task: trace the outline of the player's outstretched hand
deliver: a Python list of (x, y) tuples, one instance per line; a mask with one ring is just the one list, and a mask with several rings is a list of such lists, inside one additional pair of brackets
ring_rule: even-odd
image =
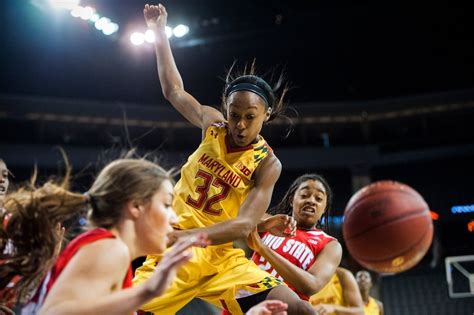
[(252, 307), (246, 314), (249, 315), (286, 315), (287, 313), (286, 311), (288, 306), (287, 304), (282, 302), (278, 300), (266, 300)]
[(319, 304), (314, 307), (314, 308), (317, 314), (318, 315), (332, 314), (333, 313), (336, 311), (333, 305), (327, 304)]
[(264, 219), (260, 224), (259, 222), (258, 228), (259, 232), (268, 232), (273, 235), (285, 237), (292, 237), (296, 235), (296, 223), (295, 219), (291, 216), (282, 214), (277, 214)]
[(206, 234), (202, 233), (194, 236), (180, 238), (174, 245), (171, 250), (165, 254), (159, 263), (152, 277), (144, 284), (147, 295), (150, 295), (150, 298), (161, 295), (170, 284), (175, 277), (178, 269), (192, 258), (192, 254), (189, 249), (193, 246), (204, 247), (209, 244)]

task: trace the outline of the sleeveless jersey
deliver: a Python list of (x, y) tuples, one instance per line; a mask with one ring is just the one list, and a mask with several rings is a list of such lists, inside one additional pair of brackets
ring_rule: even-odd
[(364, 311), (365, 315), (380, 315), (380, 309), (378, 304), (374, 298), (370, 297), (369, 296), (369, 301), (368, 303), (364, 305)]
[[(313, 265), (318, 255), (329, 242), (337, 239), (330, 236), (322, 231), (317, 229), (306, 230), (296, 229), (296, 236), (292, 238), (280, 237), (267, 233), (263, 234), (262, 240), (265, 245), (282, 256), (296, 266), (306, 271)], [(283, 281), (285, 280), (277, 273), (266, 259), (255, 251), (252, 258), (255, 263), (262, 269)], [(309, 296), (297, 291), (290, 283), (286, 282), (289, 287), (299, 295), (301, 299), (308, 300)]]
[(312, 305), (323, 304), (333, 304), (343, 306), (347, 306), (344, 298), (342, 286), (336, 271), (330, 280), (320, 291), (313, 295), (311, 297), (309, 301)]
[[(64, 269), (79, 249), (86, 245), (102, 239), (115, 238), (115, 236), (108, 230), (101, 228), (96, 228), (98, 229), (91, 230), (81, 234), (72, 240), (66, 247), (57, 259), (55, 264), (45, 277), (31, 301), (27, 304), (26, 304), (22, 310), (22, 314), (36, 314), (43, 304), (48, 293)], [(124, 288), (132, 287), (133, 272), (130, 265), (121, 287)]]
[(224, 221), (236, 218), (240, 206), (246, 198), (254, 184), (253, 177), (254, 172), (259, 164), (272, 150), (260, 135), (257, 142), (246, 147), (238, 148), (230, 148), (227, 141), (228, 128), (224, 122), (210, 125), (205, 132), (205, 136), (197, 150), (189, 157), (187, 163), (181, 168), (181, 177), (174, 189), (175, 195), (173, 207), (178, 216), (178, 222), (174, 227), (178, 229), (188, 229), (206, 227)]

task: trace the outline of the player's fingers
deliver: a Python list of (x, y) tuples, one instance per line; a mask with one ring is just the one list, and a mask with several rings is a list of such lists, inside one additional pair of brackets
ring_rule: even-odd
[(168, 256), (166, 260), (164, 258), (162, 261), (161, 267), (159, 263), (159, 266), (164, 270), (169, 270), (171, 269), (180, 267), (191, 259), (193, 255), (192, 252), (187, 251), (174, 255)]
[(160, 3), (159, 5), (160, 9), (160, 13), (164, 15), (165, 16), (167, 16), (167, 12), (165, 7)]
[(267, 308), (272, 311), (272, 314), (276, 312), (282, 312), (287, 310), (288, 306), (287, 304), (282, 302), (278, 301), (280, 303), (275, 303), (269, 304), (268, 303)]
[(285, 303), (279, 300), (266, 300), (265, 303), (268, 307), (273, 307), (271, 308), (278, 307), (285, 307), (289, 306)]
[(200, 233), (189, 237), (185, 237), (178, 239), (178, 240), (173, 247), (172, 251), (175, 253), (178, 253), (183, 251), (193, 246), (205, 247), (206, 246), (210, 243), (205, 233)]

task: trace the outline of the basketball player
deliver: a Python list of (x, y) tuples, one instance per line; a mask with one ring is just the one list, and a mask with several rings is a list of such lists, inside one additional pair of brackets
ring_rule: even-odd
[(55, 225), (78, 212), (86, 204), (90, 205), (90, 219), (92, 229), (76, 237), (61, 253), (53, 267), (43, 280), (34, 297), (23, 309), (23, 314), (129, 314), (149, 299), (162, 293), (176, 273), (176, 269), (191, 258), (191, 254), (187, 249), (193, 245), (206, 246), (208, 242), (203, 235), (180, 239), (164, 258), (152, 277), (141, 286), (125, 290), (121, 289), (131, 287), (132, 274), (130, 263), (134, 258), (151, 253), (161, 253), (166, 247), (167, 233), (171, 231), (170, 218), (174, 217), (171, 206), (173, 195), (170, 174), (154, 163), (145, 160), (121, 159), (108, 164), (100, 173), (86, 195), (71, 192), (66, 189), (68, 184), (65, 180), (60, 186), (50, 182), (41, 187), (32, 189), (22, 188), (5, 199), (5, 213), (2, 217), (2, 240), (5, 235), (13, 244), (15, 250), (5, 257), (0, 274), (2, 281), (20, 270), (22, 274), (20, 285), (25, 289), (43, 274), (38, 272), (51, 265), (59, 238)]
[[(155, 48), (160, 82), (164, 96), (188, 121), (202, 130), (202, 141), (199, 147), (189, 158), (181, 170), (181, 178), (175, 187), (175, 198), (173, 206), (178, 215), (178, 222), (172, 235), (176, 238), (205, 231), (214, 246), (193, 249), (194, 257), (178, 273), (177, 278), (166, 293), (143, 306), (144, 310), (159, 314), (174, 314), (196, 296), (234, 314), (245, 313), (254, 305), (266, 299), (276, 299), (288, 304), (288, 314), (313, 314), (314, 310), (309, 303), (301, 301), (296, 294), (274, 277), (259, 268), (245, 257), (243, 250), (232, 247), (232, 241), (247, 237), (260, 221), (270, 202), (274, 186), (281, 172), (281, 164), (265, 141), (259, 134), (264, 124), (277, 116), (282, 109), (286, 89), (279, 95), (271, 88), (267, 82), (251, 73), (231, 80), (229, 74), (223, 97), (223, 113), (211, 107), (202, 105), (184, 90), (183, 82), (175, 64), (165, 30), (167, 15), (165, 8), (161, 4), (157, 6), (145, 5), (144, 14), (147, 26), (155, 32)], [(147, 280), (159, 264), (160, 256), (148, 256), (144, 264), (136, 270), (134, 284), (140, 284)]]
[(0, 209), (2, 206), (5, 198), (9, 185), (9, 172), (6, 164), (1, 158), (0, 160)]
[(295, 180), (277, 206), (268, 212), (272, 214), (289, 214), (296, 220), (297, 228), (295, 237), (279, 237), (266, 233), (262, 234), (262, 239), (255, 231), (249, 238), (249, 245), (255, 252), (252, 259), (258, 264), (260, 268), (269, 272), (283, 281), (304, 300), (308, 300), (309, 296), (320, 290), (331, 277), (341, 260), (342, 250), (340, 245), (335, 238), (331, 237), (321, 230), (321, 218), (325, 216), (325, 224), (327, 229), (327, 222), (332, 200), (332, 191), (324, 178), (316, 174), (305, 174)]
[(373, 285), (370, 273), (365, 270), (361, 270), (356, 273), (356, 280), (364, 303), (364, 307), (365, 315), (382, 315), (384, 314), (382, 302), (374, 298), (369, 295), (371, 289)]
[[(17, 277), (7, 282), (3, 281), (0, 282), (0, 311), (10, 314), (15, 314), (10, 310), (14, 305), (16, 301), (14, 292), (7, 286), (12, 286), (20, 279)], [(0, 158), (0, 216), (1, 218), (4, 214), (3, 204), (8, 190), (9, 184), (9, 172), (6, 163)], [(9, 241), (5, 238), (3, 236), (0, 240), (0, 266), (3, 262), (3, 256), (11, 251), (11, 246), (8, 245)]]
[(339, 315), (346, 314), (353, 314), (364, 315), (363, 302), (355, 279), (352, 273), (348, 270), (341, 267), (338, 267), (328, 283), (318, 292), (310, 298), (310, 303), (314, 305), (319, 315), (320, 314), (335, 314)]
[(306, 174), (297, 178), (292, 184), (283, 198), (276, 207), (269, 211), (273, 214), (287, 214), (293, 216), (297, 224), (296, 237), (279, 237), (266, 233), (262, 234), (262, 239), (255, 231), (250, 239), (249, 244), (255, 251), (252, 260), (262, 268), (286, 283), (290, 288), (298, 294), (300, 298), (307, 301), (311, 295), (319, 291), (329, 280), (339, 264), (342, 256), (342, 250), (338, 241), (315, 226), (321, 227), (321, 217), (326, 217), (326, 224), (331, 205), (332, 195), (330, 187), (322, 176), (315, 174)]

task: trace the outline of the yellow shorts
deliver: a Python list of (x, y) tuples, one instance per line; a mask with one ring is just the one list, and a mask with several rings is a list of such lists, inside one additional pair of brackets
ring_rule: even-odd
[[(233, 314), (243, 314), (237, 299), (253, 295), (283, 284), (282, 282), (261, 269), (252, 261), (245, 257), (243, 250), (235, 248), (228, 244), (216, 246), (209, 246), (205, 248), (193, 247), (193, 258), (178, 271), (176, 278), (168, 289), (162, 296), (155, 298), (141, 307), (142, 310), (165, 315), (174, 314), (196, 297), (206, 301), (222, 309), (226, 309)], [(133, 281), (134, 285), (141, 284), (151, 277), (161, 256), (148, 256), (143, 265), (136, 270)]]

